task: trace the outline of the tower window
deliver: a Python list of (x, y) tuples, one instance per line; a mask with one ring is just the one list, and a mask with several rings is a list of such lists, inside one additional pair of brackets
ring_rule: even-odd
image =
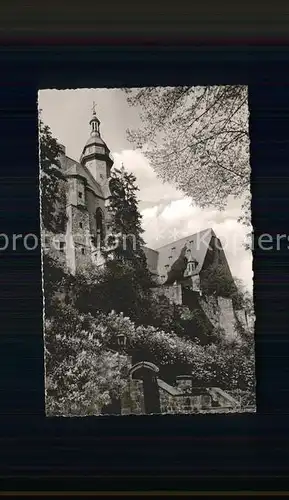
[(83, 223), (81, 222), (79, 222), (79, 227), (82, 228), (83, 228)]
[(79, 191), (78, 194), (79, 198), (82, 199), (83, 194), (81, 194), (83, 193)]
[(85, 253), (85, 249), (83, 247), (81, 250), (82, 255), (86, 254)]
[(63, 254), (65, 247), (65, 242), (59, 242), (59, 248), (60, 252), (62, 252)]

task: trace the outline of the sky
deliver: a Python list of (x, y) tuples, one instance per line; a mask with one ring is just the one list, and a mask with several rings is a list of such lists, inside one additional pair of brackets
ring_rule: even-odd
[(96, 104), (96, 113), (100, 121), (100, 133), (110, 150), (114, 158), (114, 165), (119, 168), (122, 162), (126, 170), (133, 173), (136, 177), (138, 186), (139, 208), (143, 218), (142, 226), (145, 231), (143, 237), (147, 246), (156, 249), (175, 240), (211, 227), (221, 241), (233, 275), (241, 280), (249, 291), (252, 291), (252, 255), (250, 250), (245, 250), (244, 245), (249, 230), (236, 221), (241, 214), (241, 200), (229, 199), (226, 209), (222, 212), (210, 208), (202, 209), (195, 205), (193, 200), (187, 197), (172, 184), (164, 183), (159, 179), (147, 160), (139, 150), (134, 150), (133, 145), (128, 142), (126, 135), (127, 128), (137, 128), (140, 124), (139, 109), (130, 107), (127, 103), (125, 94), (120, 89), (90, 89), (62, 90), (51, 89), (38, 91), (38, 106), (41, 112), (43, 122), (50, 127), (53, 136), (66, 147), (66, 154), (77, 161), (88, 138), (90, 133), (89, 121), (92, 115), (93, 100)]

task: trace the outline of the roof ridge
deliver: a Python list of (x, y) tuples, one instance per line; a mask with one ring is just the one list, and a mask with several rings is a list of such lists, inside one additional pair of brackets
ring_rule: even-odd
[(176, 242), (181, 242), (179, 241), (185, 240), (198, 234), (202, 233), (206, 231), (211, 231), (211, 234), (215, 234), (212, 228), (208, 227), (210, 228), (203, 229), (205, 230), (197, 231), (196, 233), (190, 234), (179, 239), (176, 239), (162, 246), (155, 249), (155, 251), (161, 250), (162, 249)]
[(67, 159), (71, 160), (77, 164), (79, 164), (81, 163), (77, 160), (76, 160), (73, 158), (65, 154), (66, 158), (69, 158)]
[[(91, 189), (97, 190), (99, 192), (103, 194), (103, 192), (102, 188), (99, 183), (95, 180), (93, 176), (86, 166), (79, 162), (67, 156), (69, 160), (74, 162), (72, 165), (65, 170), (65, 174), (69, 176), (69, 171), (72, 171), (72, 176), (73, 174), (73, 169), (77, 170), (75, 171), (76, 174), (84, 178), (87, 182)], [(80, 173), (79, 171), (80, 168)]]

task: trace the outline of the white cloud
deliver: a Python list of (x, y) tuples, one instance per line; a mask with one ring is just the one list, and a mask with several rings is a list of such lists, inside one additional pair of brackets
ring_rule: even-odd
[(138, 195), (142, 205), (150, 205), (170, 202), (171, 200), (183, 198), (183, 194), (173, 186), (167, 183), (163, 183), (157, 176), (145, 157), (141, 152), (130, 150), (125, 150), (120, 153), (113, 153), (113, 155), (115, 162), (114, 166), (118, 169), (123, 161), (125, 169), (132, 173), (136, 176), (137, 181), (140, 191)]

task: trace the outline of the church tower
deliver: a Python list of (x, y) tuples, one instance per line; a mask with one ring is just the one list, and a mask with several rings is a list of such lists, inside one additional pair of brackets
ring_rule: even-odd
[(96, 115), (94, 103), (90, 123), (90, 135), (83, 149), (79, 162), (67, 156), (63, 147), (60, 157), (60, 162), (67, 181), (67, 213), (66, 244), (60, 248), (65, 248), (66, 262), (72, 273), (91, 262), (98, 266), (104, 264), (104, 257), (102, 253), (102, 248), (105, 243), (105, 235), (109, 232), (111, 215), (109, 208), (111, 194), (109, 188), (110, 174), (113, 163), (113, 159), (107, 146), (100, 135), (100, 122)]
[(90, 121), (90, 136), (83, 149), (80, 161), (89, 171), (95, 180), (100, 186), (106, 201), (110, 195), (109, 188), (109, 182), (110, 172), (113, 165), (113, 160), (109, 149), (101, 137), (100, 132), (100, 122), (96, 115), (95, 108), (95, 103), (93, 103), (93, 110), (92, 117)]

